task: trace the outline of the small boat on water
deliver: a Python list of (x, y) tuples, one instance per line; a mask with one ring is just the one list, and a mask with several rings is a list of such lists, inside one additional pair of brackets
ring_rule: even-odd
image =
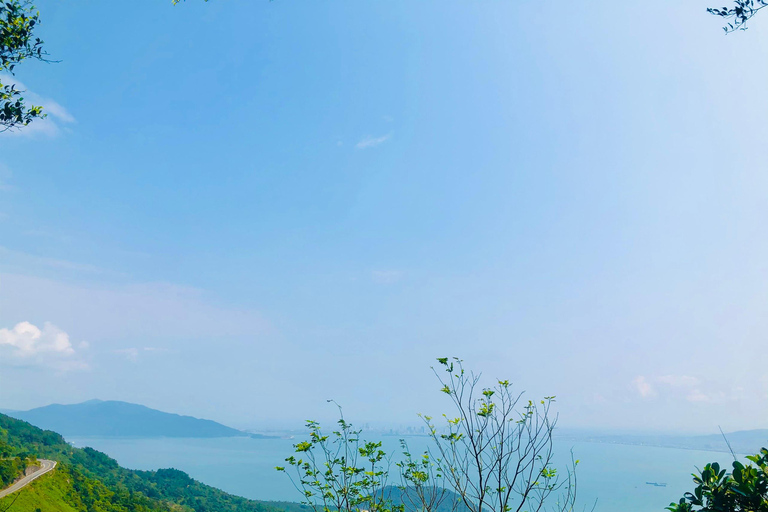
[(645, 483), (648, 485), (650, 485), (658, 487), (666, 487), (667, 485), (666, 483), (648, 482)]

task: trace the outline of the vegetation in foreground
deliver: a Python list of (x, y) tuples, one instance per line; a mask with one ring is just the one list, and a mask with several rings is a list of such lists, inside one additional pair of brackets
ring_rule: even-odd
[(708, 464), (701, 470), (693, 475), (693, 480), (696, 486), (692, 492), (688, 492), (677, 503), (673, 503), (666, 509), (675, 512), (768, 512), (768, 449), (762, 448), (758, 454), (746, 458), (754, 464), (744, 464), (736, 460), (732, 463), (733, 471), (729, 473), (716, 462)]
[[(533, 511), (573, 512), (576, 498), (575, 460), (560, 472), (553, 464), (554, 449), (553, 436), (558, 417), (550, 411), (554, 396), (535, 401), (523, 400), (523, 393), (515, 391), (508, 380), (497, 380), (488, 386), (481, 386), (481, 375), (466, 370), (459, 358), (437, 358), (438, 367), (433, 369), (440, 385), (440, 391), (446, 395), (451, 405), (451, 412), (443, 415), (446, 424), (437, 427), (430, 416), (422, 416), (432, 441), (430, 449), (414, 456), (402, 440), (402, 459), (395, 464), (401, 486), (389, 485), (393, 456), (382, 449), (382, 442), (362, 441), (360, 432), (341, 416), (336, 430), (326, 434), (317, 422), (308, 421), (309, 439), (294, 445), (295, 454), (286, 458), (287, 466), (275, 468), (288, 473), (295, 486), (313, 512), (404, 512), (414, 510), (429, 512), (446, 511), (488, 512)], [(403, 492), (394, 496), (395, 488)]]
[[(449, 377), (441, 379), (442, 391), (451, 398), (459, 413), (454, 419), (445, 415), (448, 425), (439, 431), (428, 417), (424, 417), (435, 445), (433, 449), (414, 457), (403, 442), (403, 459), (396, 464), (401, 485), (387, 484), (392, 457), (381, 449), (381, 443), (362, 441), (357, 431), (341, 417), (336, 430), (326, 436), (315, 422), (310, 422), (310, 440), (295, 445), (296, 455), (286, 459), (299, 478), (295, 480), (305, 499), (305, 504), (248, 500), (202, 484), (180, 470), (135, 471), (120, 467), (115, 460), (91, 448), (73, 448), (58, 434), (0, 414), (0, 488), (4, 488), (39, 458), (58, 460), (57, 469), (0, 501), (1, 512), (310, 512), (326, 512), (367, 510), (382, 512), (480, 512), (480, 498), (486, 510), (502, 512), (519, 509), (544, 510), (547, 497), (559, 490), (565, 490), (552, 505), (559, 511), (574, 511), (575, 477), (569, 470), (567, 480), (559, 480), (551, 462), (551, 434), (555, 421), (548, 416), (551, 398), (535, 403), (526, 401), (520, 410), (515, 409), (522, 395), (512, 393), (508, 382), (499, 380), (494, 388), (478, 388), (479, 377), (465, 372), (460, 361), (439, 360)], [(746, 457), (751, 463), (733, 462), (731, 473), (714, 461), (692, 476), (696, 487), (666, 509), (673, 512), (768, 512), (768, 449), (764, 448), (757, 455)], [(480, 487), (472, 475), (480, 475), (486, 486)]]

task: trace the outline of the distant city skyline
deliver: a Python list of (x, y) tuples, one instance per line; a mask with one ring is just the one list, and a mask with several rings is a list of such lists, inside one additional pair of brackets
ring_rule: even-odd
[[(761, 92), (768, 79), (768, 22), (756, 19), (748, 31), (723, 36), (720, 19), (706, 13), (707, 2), (574, 3), (395, 1), (302, 3), (241, 0), (225, 2), (65, 3), (42, 0), (40, 34), (54, 63), (23, 62), (15, 79), (51, 115), (19, 132), (0, 133), (0, 408), (20, 409), (99, 398), (120, 400), (242, 427), (266, 424), (297, 425), (309, 418), (332, 422), (336, 410), (325, 401), (334, 398), (351, 419), (373, 424), (418, 425), (417, 413), (437, 415), (449, 409), (429, 368), (439, 356), (458, 356), (489, 379), (506, 378), (532, 398), (556, 394), (561, 427), (710, 433), (767, 426), (768, 239), (765, 235), (768, 189), (768, 99)], [(748, 106), (735, 100), (736, 91), (755, 91)]]

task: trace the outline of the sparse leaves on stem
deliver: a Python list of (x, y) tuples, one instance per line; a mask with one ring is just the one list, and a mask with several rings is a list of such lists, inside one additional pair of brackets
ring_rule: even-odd
[(402, 506), (393, 506), (387, 488), (390, 460), (385, 451), (381, 449), (382, 443), (361, 440), (361, 430), (357, 430), (341, 416), (337, 423), (338, 428), (329, 434), (324, 434), (319, 423), (310, 420), (306, 422), (310, 440), (297, 443), (294, 448), (296, 454), (285, 459), (287, 466), (276, 466), (277, 471), (287, 472), (294, 485), (304, 497), (304, 503), (317, 512), (354, 512), (365, 509), (371, 512), (404, 512)]
[(497, 380), (493, 387), (480, 387), (480, 376), (464, 369), (462, 360), (455, 358), (438, 358), (438, 369), (433, 369), (442, 386), (441, 391), (449, 396), (457, 415), (453, 417), (443, 415), (446, 425), (440, 429), (429, 416), (423, 416), (434, 445), (435, 462), (449, 489), (457, 493), (470, 512), (484, 512), (537, 511), (551, 505), (556, 510), (565, 512), (573, 509), (576, 489), (575, 460), (562, 475), (553, 465), (553, 433), (557, 420), (550, 408), (556, 397), (550, 396), (538, 401), (522, 401), (522, 393), (514, 393), (509, 380)]
[(707, 11), (711, 14), (724, 18), (726, 21), (726, 25), (722, 27), (726, 34), (734, 31), (747, 29), (747, 22), (761, 10), (768, 6), (768, 0), (735, 0), (733, 7), (708, 8)]
[(454, 512), (459, 508), (469, 512), (537, 512), (544, 509), (562, 512), (571, 512), (574, 506), (576, 489), (575, 460), (562, 472), (553, 466), (553, 433), (558, 417), (551, 412), (554, 395), (535, 402), (522, 400), (522, 393), (514, 393), (509, 380), (497, 380), (493, 387), (479, 387), (480, 376), (466, 371), (458, 358), (438, 358), (440, 372), (433, 368), (441, 386), (440, 391), (449, 397), (453, 406), (451, 415), (443, 414), (445, 425), (438, 427), (431, 416), (419, 415), (427, 425), (432, 447), (422, 454), (412, 455), (407, 443), (401, 440), (402, 456), (395, 464), (399, 471), (400, 481), (398, 503), (393, 502), (388, 481), (391, 459), (383, 449), (381, 443), (361, 441), (361, 432), (345, 421), (340, 409), (339, 429), (325, 435), (317, 422), (308, 421), (309, 439), (294, 445), (295, 454), (286, 458), (287, 466), (276, 469), (287, 472), (307, 504), (316, 512), (403, 512), (407, 511), (435, 512), (439, 509)]

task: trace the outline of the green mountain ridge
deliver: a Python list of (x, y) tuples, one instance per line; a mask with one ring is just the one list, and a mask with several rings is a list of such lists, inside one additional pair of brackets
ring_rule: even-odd
[[(44, 475), (22, 489), (0, 500), (0, 511), (17, 512), (281, 512), (312, 512), (311, 507), (300, 503), (252, 500), (230, 494), (197, 481), (184, 472), (173, 468), (150, 471), (130, 470), (122, 467), (109, 456), (90, 447), (80, 448), (72, 447), (59, 433), (41, 429), (24, 421), (0, 413), (0, 453), (9, 460), (50, 459), (58, 462), (56, 469)], [(390, 485), (385, 490), (394, 503), (404, 503), (406, 512), (414, 512), (418, 509), (416, 497), (409, 490)], [(467, 512), (457, 495), (449, 491), (434, 490), (444, 496), (436, 512)]]
[(309, 508), (299, 504), (287, 502), (262, 502), (235, 496), (192, 479), (184, 472), (174, 469), (162, 469), (155, 471), (138, 471), (121, 468), (115, 460), (91, 448), (74, 448), (58, 433), (38, 428), (26, 422), (0, 414), (0, 447), (12, 457), (27, 455), (43, 459), (51, 459), (59, 462), (56, 469), (31, 483), (23, 489), (0, 500), (0, 511), (12, 505), (12, 512), (34, 512), (39, 509), (49, 512), (272, 512), (306, 512)]
[(118, 401), (90, 400), (82, 403), (66, 405), (54, 404), (25, 411), (9, 411), (7, 415), (30, 423), (40, 428), (57, 432), (66, 437), (194, 437), (200, 438), (245, 436), (256, 437), (266, 437), (251, 434), (223, 425), (215, 421), (163, 412), (141, 405)]

